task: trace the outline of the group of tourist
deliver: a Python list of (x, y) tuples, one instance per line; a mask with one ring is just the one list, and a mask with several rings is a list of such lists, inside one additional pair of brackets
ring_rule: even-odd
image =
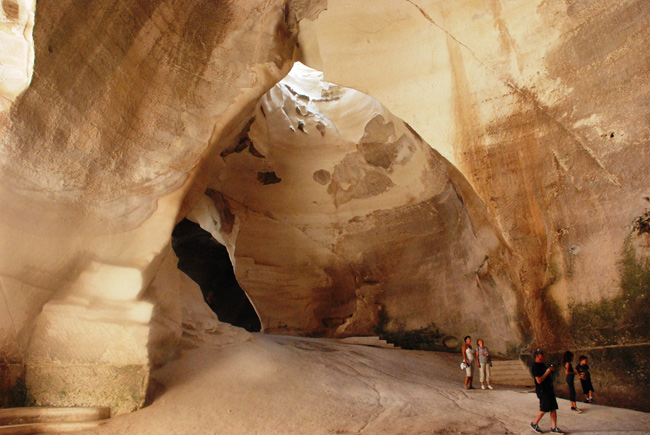
[[(540, 409), (535, 420), (530, 423), (532, 430), (538, 433), (544, 432), (539, 428), (538, 423), (546, 412), (549, 412), (552, 425), (551, 433), (565, 433), (557, 427), (557, 412), (558, 406), (555, 394), (551, 375), (555, 369), (552, 363), (548, 368), (545, 363), (545, 357), (543, 349), (536, 349), (533, 354), (534, 360), (532, 368), (532, 374), (535, 381), (536, 392), (540, 405)], [(583, 355), (579, 357), (579, 363), (574, 371), (572, 364), (574, 356), (572, 352), (566, 351), (563, 356), (563, 366), (570, 397), (571, 410), (577, 413), (582, 413), (576, 403), (576, 394), (574, 384), (575, 375), (579, 376), (583, 392), (585, 396), (585, 403), (594, 403), (593, 394), (594, 390), (591, 380), (588, 363), (588, 357)]]
[[(554, 365), (546, 366), (545, 361), (545, 355), (543, 349), (536, 349), (533, 354), (534, 361), (532, 367), (532, 374), (535, 384), (535, 389), (540, 405), (539, 411), (534, 421), (529, 424), (532, 430), (538, 433), (543, 433), (538, 424), (545, 413), (549, 412), (552, 424), (551, 433), (564, 433), (557, 425), (557, 412), (558, 406), (553, 385), (552, 375), (555, 370)], [(490, 369), (492, 365), (489, 351), (482, 338), (477, 340), (478, 345), (475, 350), (471, 344), (471, 337), (466, 335), (462, 349), (463, 362), (461, 366), (466, 370), (465, 389), (473, 389), (473, 381), (474, 365), (479, 368), (481, 389), (493, 389), (490, 380)], [(585, 403), (594, 403), (593, 394), (594, 390), (589, 369), (587, 356), (579, 356), (579, 363), (574, 370), (573, 364), (574, 354), (567, 350), (563, 356), (563, 367), (566, 381), (568, 385), (571, 407), (572, 411), (578, 413), (582, 412), (576, 405), (576, 393), (574, 385), (575, 375), (579, 377), (585, 398)]]
[(464, 344), (462, 349), (463, 361), (466, 373), (465, 384), (465, 389), (473, 389), (473, 375), (475, 362), (479, 370), (481, 387), (482, 389), (486, 389), (486, 382), (488, 389), (493, 389), (490, 381), (492, 362), (490, 358), (489, 350), (485, 345), (483, 339), (478, 339), (477, 342), (478, 347), (474, 350), (471, 345), (471, 337), (467, 335), (464, 339)]
[(579, 363), (574, 371), (572, 364), (574, 355), (571, 351), (566, 351), (563, 356), (563, 366), (564, 368), (570, 396), (571, 410), (580, 413), (581, 411), (576, 404), (576, 393), (574, 384), (575, 374), (579, 377), (585, 399), (584, 403), (593, 403), (593, 395), (594, 389), (591, 380), (591, 376), (589, 371), (588, 360), (587, 356), (583, 355), (579, 357)]

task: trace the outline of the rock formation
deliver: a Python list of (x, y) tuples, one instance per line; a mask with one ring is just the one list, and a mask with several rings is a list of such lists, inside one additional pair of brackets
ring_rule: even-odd
[[(574, 346), (596, 353), (595, 347), (646, 343), (649, 335), (647, 293), (650, 282), (648, 117), (650, 4), (642, 0), (575, 2), (544, 0), (471, 2), (368, 0), (246, 0), (235, 2), (200, 1), (187, 5), (167, 0), (129, 0), (99, 5), (92, 2), (3, 0), (0, 6), (0, 370), (3, 406), (26, 399), (35, 404), (110, 404), (117, 413), (135, 409), (143, 404), (150, 367), (174, 358), (184, 337), (200, 340), (204, 330), (224, 332), (200, 302), (198, 289), (177, 269), (169, 241), (175, 224), (186, 216), (198, 222), (228, 249), (238, 280), (253, 303), (266, 331), (319, 335), (394, 334), (426, 330), (453, 337), (483, 333), (493, 348), (515, 352), (529, 345)], [(324, 72), (324, 78), (290, 79), (276, 86), (297, 60)], [(612, 386), (628, 375), (614, 374)]]
[[(573, 307), (617, 297), (621, 292), (619, 263), (628, 240), (640, 237), (631, 224), (648, 209), (649, 170), (645, 151), (650, 135), (647, 125), (649, 91), (647, 42), (650, 11), (647, 1), (626, 1), (615, 5), (603, 1), (585, 3), (548, 1), (511, 4), (495, 0), (481, 4), (452, 4), (442, 1), (332, 1), (315, 22), (306, 22), (301, 28), (302, 61), (325, 72), (326, 79), (366, 92), (382, 101), (394, 114), (408, 121), (421, 136), (459, 168), (481, 197), (511, 250), (518, 269), (517, 283), (524, 300), (525, 317), (530, 320), (532, 337), (546, 345), (565, 339), (563, 325), (570, 318)], [(634, 255), (644, 257), (647, 245)]]
[[(3, 109), (0, 113), (0, 203), (4, 204), (0, 219), (0, 285), (3, 294), (0, 320), (3, 384), (27, 392), (30, 403), (59, 405), (109, 401), (115, 412), (133, 409), (143, 403), (150, 364), (163, 363), (177, 352), (180, 323), (178, 279), (159, 279), (169, 261), (170, 236), (184, 199), (192, 196), (191, 186), (203, 193), (198, 175), (206, 157), (245, 122), (257, 99), (287, 73), (292, 65), (297, 19), (310, 12), (309, 3), (292, 5), (279, 1), (244, 1), (234, 5), (209, 1), (196, 2), (189, 6), (170, 1), (128, 1), (101, 5), (67, 1), (40, 3), (34, 14), (33, 2), (2, 1)], [(33, 41), (29, 31), (34, 22)], [(35, 59), (33, 76), (30, 59)]]
[[(205, 203), (191, 216), (217, 236), (229, 246), (237, 276), (256, 308), (266, 332), (318, 335), (371, 335), (380, 331), (394, 333), (428, 328), (439, 329), (440, 334), (458, 336), (467, 331), (482, 332), (498, 351), (520, 342), (516, 316), (516, 299), (507, 271), (507, 249), (488, 218), (486, 208), (461, 174), (403, 122), (393, 116), (377, 101), (361, 93), (324, 82), (318, 72), (297, 64), (288, 76), (263, 97), (238, 140), (218, 157), (226, 165), (209, 183)], [(214, 222), (211, 216), (223, 217)]]

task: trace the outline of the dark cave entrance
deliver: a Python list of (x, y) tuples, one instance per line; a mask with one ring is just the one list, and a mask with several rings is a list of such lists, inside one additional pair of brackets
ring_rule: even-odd
[(226, 247), (217, 242), (210, 233), (204, 230), (197, 224), (184, 218), (175, 228), (172, 234), (172, 246), (176, 255), (179, 259), (178, 268), (186, 274), (200, 286), (204, 299), (208, 305), (217, 315), (220, 321), (244, 328), (251, 332), (259, 332), (261, 328), (261, 323), (253, 307), (245, 293), (236, 280), (231, 262)]

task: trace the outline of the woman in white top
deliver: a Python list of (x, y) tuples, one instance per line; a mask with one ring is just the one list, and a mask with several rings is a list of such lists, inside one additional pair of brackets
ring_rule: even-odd
[(481, 388), (486, 390), (485, 381), (487, 381), (487, 388), (492, 389), (490, 380), (492, 363), (490, 358), (489, 351), (487, 347), (485, 347), (483, 339), (478, 339), (477, 341), (478, 347), (476, 348), (477, 364), (479, 369)]
[(464, 344), (462, 350), (463, 360), (466, 364), (466, 368), (465, 389), (473, 389), (472, 383), (473, 377), (473, 366), (475, 358), (474, 351), (471, 345), (471, 337), (467, 335), (464, 339)]

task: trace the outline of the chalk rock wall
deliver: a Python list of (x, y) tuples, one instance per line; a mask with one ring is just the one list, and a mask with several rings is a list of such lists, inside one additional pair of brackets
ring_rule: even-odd
[[(542, 344), (559, 348), (584, 335), (573, 314), (628, 294), (621, 265), (631, 247), (637, 275), (649, 267), (641, 260), (647, 251), (632, 223), (647, 212), (649, 204), (650, 158), (646, 151), (650, 138), (648, 122), (650, 86), (649, 74), (650, 4), (644, 1), (607, 2), (517, 1), (357, 1), (332, 0), (317, 20), (301, 25), (301, 57), (306, 64), (324, 71), (326, 79), (373, 95), (421, 134), (423, 138), (462, 171), (486, 205), (513, 254), (517, 276), (515, 284), (523, 300), (523, 318), (530, 320), (530, 338)], [(595, 344), (616, 344), (622, 341), (647, 341), (650, 331), (647, 327), (632, 338), (619, 336)], [(626, 330), (626, 325), (604, 321), (602, 327)], [(643, 292), (623, 298), (634, 306)]]
[(226, 167), (209, 182), (206, 203), (190, 215), (212, 231), (229, 246), (238, 281), (250, 296), (266, 332), (337, 336), (438, 328), (441, 334), (461, 335), (464, 331), (481, 332), (497, 351), (521, 340), (515, 316), (516, 302), (507, 267), (508, 250), (487, 216), (487, 209), (461, 174), (405, 124), (375, 100), (363, 94), (322, 81), (320, 74), (297, 63), (291, 73), (262, 98), (251, 120), (232, 147), (220, 153)]
[[(642, 0), (573, 2), (551, 1), (331, 0), (325, 1), (242, 0), (237, 2), (148, 0), (105, 2), (2, 0), (0, 11), (0, 376), (2, 406), (20, 401), (20, 391), (35, 405), (107, 404), (120, 413), (142, 405), (150, 367), (173, 358), (180, 346), (215, 334), (242, 340), (236, 333), (223, 332), (198, 299), (196, 287), (177, 271), (169, 243), (173, 225), (188, 214), (228, 248), (238, 278), (254, 304), (266, 331), (338, 336), (433, 329), (456, 338), (467, 333), (485, 335), (493, 349), (533, 344), (591, 346), (648, 342), (647, 288), (650, 284), (648, 115), (650, 3)], [(288, 73), (295, 57), (323, 71), (330, 85), (308, 74), (267, 91)], [(193, 302), (181, 310), (183, 296)]]
[(0, 289), (0, 346), (3, 383), (27, 392), (28, 401), (38, 405), (109, 404), (117, 413), (142, 406), (150, 365), (163, 363), (177, 352), (182, 318), (179, 308), (180, 289), (168, 272), (170, 235), (186, 200), (191, 203), (191, 185), (203, 194), (199, 174), (208, 155), (235, 130), (243, 114), (253, 109), (257, 99), (287, 73), (292, 63), (297, 19), (318, 7), (318, 2), (292, 5), (283, 1), (190, 2), (132, 0), (103, 3), (67, 1), (39, 2), (34, 13), (33, 2), (4, 0), (0, 25), (2, 75), (0, 117)]
[(30, 83), (33, 71), (34, 53), (34, 47), (32, 33), (34, 23), (35, 5), (35, 0), (8, 0), (2, 2), (2, 10), (0, 14), (0, 44), (3, 48), (0, 52), (0, 64), (3, 68), (0, 83), (0, 111), (6, 111), (13, 101)]

